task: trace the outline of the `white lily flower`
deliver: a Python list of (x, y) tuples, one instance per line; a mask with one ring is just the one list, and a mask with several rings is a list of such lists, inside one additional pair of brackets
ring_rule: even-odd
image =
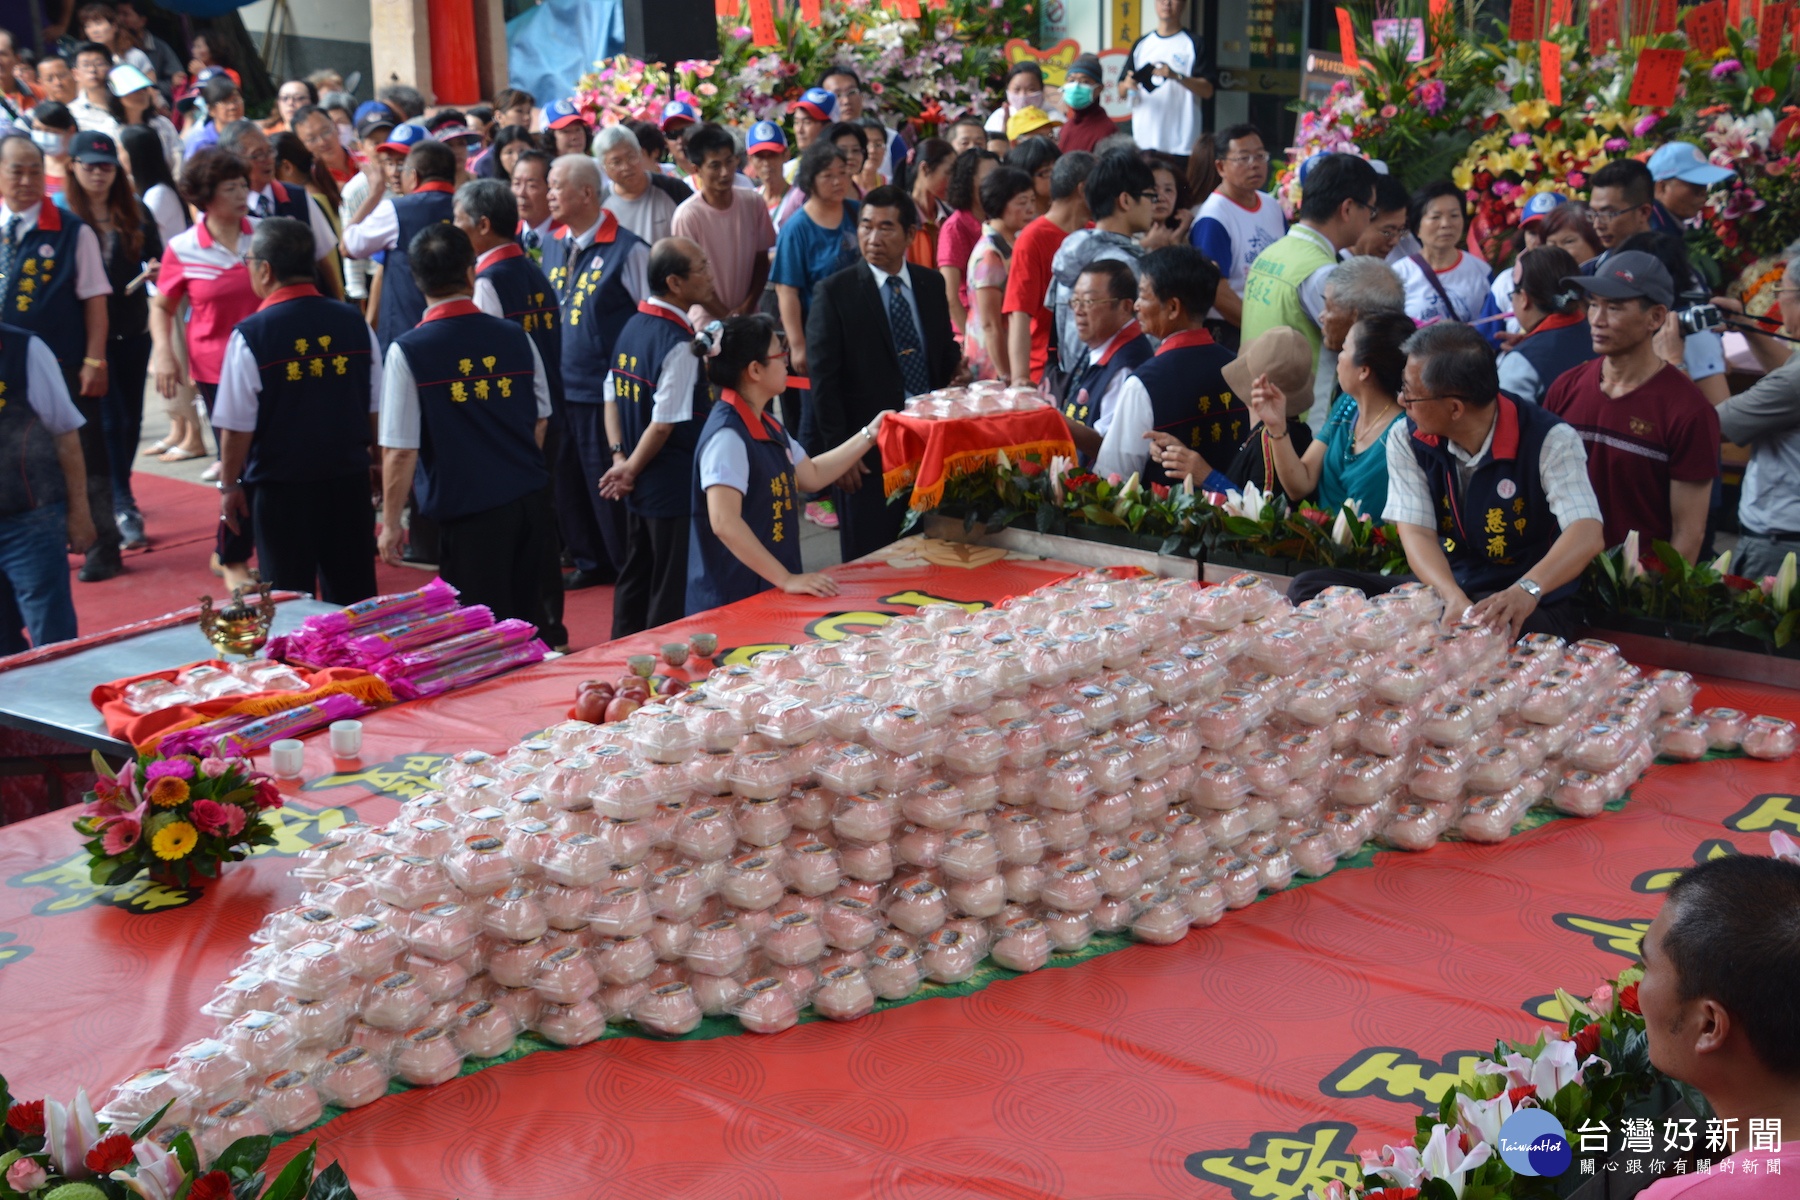
[(1349, 545), (1351, 541), (1351, 528), (1349, 520), (1349, 514), (1344, 511), (1340, 510), (1333, 524), (1331, 532), (1331, 538), (1334, 543), (1340, 545)]
[(1515, 1108), (1507, 1092), (1503, 1091), (1491, 1100), (1476, 1100), (1464, 1094), (1457, 1094), (1457, 1125), (1473, 1141), (1498, 1146), (1500, 1131), (1506, 1120), (1512, 1116)]
[(1013, 469), (1013, 465), (1003, 448), (996, 451), (996, 464), (1001, 472), (1010, 474)]
[(1791, 551), (1786, 557), (1775, 577), (1775, 583), (1771, 596), (1775, 609), (1784, 614), (1788, 611), (1800, 572), (1797, 568), (1797, 554)]
[(1421, 1159), (1420, 1151), (1412, 1145), (1401, 1146), (1387, 1145), (1378, 1153), (1363, 1152), (1362, 1162), (1365, 1173), (1384, 1175), (1399, 1188), (1416, 1188), (1429, 1177)]
[(1453, 1130), (1448, 1126), (1439, 1124), (1434, 1127), (1431, 1137), (1420, 1156), (1422, 1165), (1430, 1178), (1445, 1181), (1457, 1197), (1462, 1196), (1466, 1174), (1484, 1164), (1493, 1155), (1493, 1146), (1485, 1142), (1477, 1145), (1465, 1155), (1461, 1149), (1460, 1136), (1452, 1138)]
[(1641, 553), (1639, 548), (1640, 536), (1637, 530), (1632, 530), (1628, 534), (1623, 545), (1622, 555), (1623, 561), (1622, 565), (1625, 582), (1629, 585), (1634, 585), (1647, 578), (1647, 573), (1641, 564)]
[(1711, 569), (1721, 575), (1727, 574), (1733, 557), (1732, 552), (1728, 550), (1719, 555), (1711, 564)]
[(46, 1100), (44, 1106), (46, 1151), (63, 1176), (70, 1179), (82, 1179), (92, 1174), (85, 1164), (85, 1155), (101, 1139), (98, 1123), (85, 1089), (79, 1089), (73, 1103), (66, 1107), (58, 1101)]
[(1194, 483), (1191, 473), (1183, 478), (1181, 486), (1184, 497), (1192, 497), (1194, 493)]
[(1139, 473), (1134, 471), (1121, 486), (1119, 494), (1121, 498), (1131, 498), (1140, 494), (1142, 490)]
[(112, 1172), (110, 1178), (123, 1184), (130, 1191), (147, 1200), (171, 1200), (185, 1181), (186, 1173), (177, 1156), (166, 1151), (153, 1141), (147, 1139), (133, 1145), (133, 1152), (139, 1164), (135, 1175), (123, 1170)]

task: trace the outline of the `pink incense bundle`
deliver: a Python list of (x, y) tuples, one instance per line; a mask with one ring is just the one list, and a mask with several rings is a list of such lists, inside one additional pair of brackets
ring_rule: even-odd
[(389, 629), (351, 638), (345, 645), (361, 664), (371, 664), (400, 653), (456, 637), (468, 632), (490, 628), (495, 622), (490, 608), (480, 605), (459, 608), (429, 616)]
[(372, 707), (352, 695), (339, 693), (323, 697), (311, 703), (288, 709), (263, 717), (228, 717), (178, 732), (163, 739), (159, 748), (163, 754), (191, 753), (218, 757), (242, 756), (282, 738), (296, 737), (339, 720), (353, 718), (369, 711)]
[(492, 649), (445, 662), (416, 675), (389, 679), (389, 683), (397, 697), (406, 700), (442, 693), (522, 666), (541, 661), (549, 652), (548, 645), (533, 637), (524, 643)]
[(456, 606), (457, 590), (440, 577), (434, 579), (415, 591), (375, 597), (347, 607), (336, 613), (326, 614), (307, 620), (306, 627), (323, 634), (361, 633), (373, 626), (385, 624), (394, 617), (404, 614), (414, 619), (446, 612)]
[(518, 619), (507, 619), (488, 628), (478, 629), (415, 649), (396, 654), (374, 665), (373, 672), (389, 680), (415, 675), (466, 657), (519, 644), (535, 636), (537, 629), (531, 623)]

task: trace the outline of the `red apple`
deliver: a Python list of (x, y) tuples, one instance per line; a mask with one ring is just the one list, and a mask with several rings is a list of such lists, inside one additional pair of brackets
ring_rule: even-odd
[(610, 723), (622, 720), (628, 717), (642, 705), (639, 700), (630, 695), (622, 694), (611, 701), (604, 710), (604, 722)]
[(687, 687), (683, 680), (672, 677), (662, 677), (657, 680), (654, 690), (657, 696), (672, 696), (680, 694)]
[(613, 686), (601, 680), (595, 679), (582, 680), (578, 685), (578, 693), (593, 690), (599, 690), (611, 694), (614, 690)]
[(606, 709), (612, 697), (603, 695), (597, 690), (583, 690), (578, 696), (574, 710), (576, 720), (597, 724), (604, 720)]

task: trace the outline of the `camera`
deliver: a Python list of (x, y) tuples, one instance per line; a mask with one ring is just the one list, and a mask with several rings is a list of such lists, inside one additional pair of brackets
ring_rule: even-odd
[(1684, 337), (1707, 331), (1723, 329), (1725, 325), (1724, 313), (1716, 306), (1711, 304), (1698, 304), (1677, 311), (1673, 314), (1679, 331)]

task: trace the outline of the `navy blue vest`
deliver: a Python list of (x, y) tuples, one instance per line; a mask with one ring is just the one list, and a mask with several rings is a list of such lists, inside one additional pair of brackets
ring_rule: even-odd
[(709, 440), (719, 436), (742, 439), (748, 462), (748, 483), (742, 506), (742, 518), (764, 546), (791, 572), (801, 573), (800, 536), (796, 507), (797, 486), (789, 458), (789, 437), (779, 424), (765, 415), (760, 422), (766, 437), (759, 439), (749, 433), (752, 411), (745, 401), (728, 391), (709, 413), (695, 452), (696, 467), (692, 474), (692, 509), (687, 578), (686, 614), (691, 615), (755, 595), (772, 587), (767, 581), (736, 558), (712, 530), (698, 466)]
[(554, 290), (545, 274), (523, 249), (515, 245), (501, 248), (478, 273), (478, 279), (487, 281), (499, 300), (504, 318), (521, 326), (534, 343), (544, 364), (554, 412), (553, 419), (559, 419), (565, 399), (561, 363), (562, 345), (559, 308)]
[(366, 473), (369, 467), (371, 350), (366, 321), (353, 305), (323, 297), (312, 287), (293, 288), (289, 297), (259, 310), (237, 325), (256, 361), (260, 377), (257, 424), (243, 477), (246, 483), (322, 481)]
[(27, 363), (29, 344), (33, 335), (17, 326), (0, 324), (0, 517), (8, 517), (67, 500), (67, 489), (54, 441), (30, 404)]
[(274, 198), (273, 215), (287, 217), (298, 221), (311, 228), (311, 213), (309, 196), (304, 188), (284, 184), (274, 180), (271, 184), (271, 190)]
[[(652, 420), (657, 385), (669, 354), (691, 356), (692, 331), (665, 309), (657, 309), (647, 303), (626, 324), (615, 343), (612, 375), (617, 406), (628, 454), (639, 442)], [(694, 453), (712, 404), (710, 390), (702, 370), (694, 385), (690, 420), (674, 423), (664, 446), (637, 479), (625, 502), (629, 511), (647, 518), (684, 518), (690, 516)]]
[(12, 276), (4, 281), (4, 299), (0, 303), (0, 317), (18, 327), (38, 334), (55, 354), (65, 373), (77, 369), (86, 353), (85, 317), (82, 302), (76, 295), (77, 239), (84, 225), (80, 218), (45, 199), (41, 205), (37, 228), (22, 236)]
[[(1458, 585), (1472, 597), (1508, 588), (1545, 555), (1562, 531), (1546, 499), (1539, 465), (1544, 439), (1561, 419), (1540, 406), (1500, 395), (1490, 456), (1475, 469), (1465, 493), (1458, 488), (1454, 460), (1444, 439), (1420, 434), (1408, 417), (1409, 444), (1426, 477), (1447, 557)], [(1543, 604), (1562, 599), (1575, 592), (1577, 580), (1541, 597)]]
[(434, 224), (451, 222), (453, 218), (453, 195), (448, 184), (423, 184), (432, 190), (422, 190), (392, 199), (398, 230), (395, 246), (385, 252), (381, 288), (380, 316), (378, 331), (384, 351), (399, 336), (417, 325), (426, 307), (426, 300), (413, 278), (406, 250), (415, 234)]
[[(1100, 402), (1107, 389), (1118, 375), (1131, 373), (1152, 357), (1154, 349), (1148, 337), (1140, 332), (1136, 336), (1114, 346), (1105, 363), (1091, 363), (1084, 372), (1072, 382), (1064, 407), (1064, 414), (1070, 421), (1077, 421), (1092, 427), (1101, 415)], [(1081, 394), (1085, 390), (1086, 400)]]
[(531, 341), (519, 326), (478, 311), (471, 302), (445, 307), (397, 339), (419, 392), (421, 441), (414, 489), (421, 513), (435, 520), (446, 521), (494, 509), (545, 487), (548, 477), (535, 434), (537, 414)]
[[(1563, 373), (1598, 356), (1592, 347), (1591, 330), (1585, 318), (1579, 318), (1572, 323), (1549, 329), (1543, 325), (1514, 345), (1513, 352), (1521, 355), (1532, 365), (1542, 390), (1538, 397), (1531, 398), (1541, 403), (1543, 397)], [(1547, 318), (1545, 324), (1558, 318)]]
[[(1202, 330), (1189, 330), (1166, 339), (1155, 355), (1134, 372), (1148, 393), (1153, 409), (1153, 429), (1175, 436), (1184, 446), (1201, 454), (1215, 469), (1232, 461), (1248, 434), (1249, 418), (1244, 404), (1229, 391), (1220, 371), (1235, 358), (1229, 350), (1217, 344)], [(1161, 479), (1160, 471), (1146, 450), (1142, 479)]]
[(611, 365), (613, 344), (624, 326), (636, 312), (637, 301), (624, 284), (624, 267), (634, 248), (643, 244), (642, 239), (618, 224), (612, 212), (603, 212), (601, 227), (589, 247), (576, 255), (572, 235), (554, 239), (544, 249), (543, 267), (557, 293), (562, 313), (564, 395), (570, 404), (603, 404), (604, 381)]

